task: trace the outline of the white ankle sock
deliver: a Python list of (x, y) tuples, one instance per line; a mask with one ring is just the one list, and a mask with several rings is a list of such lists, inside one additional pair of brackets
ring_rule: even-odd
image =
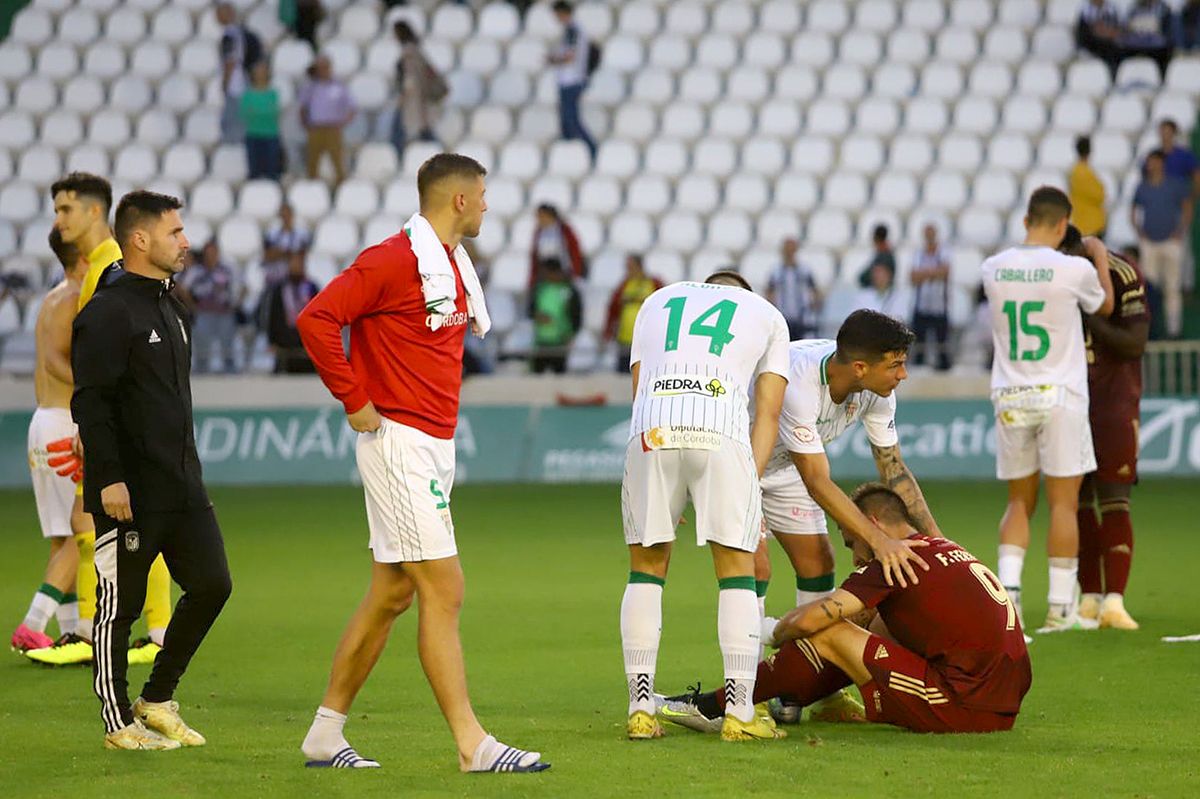
[[(654, 677), (662, 623), (662, 584), (651, 582), (630, 582), (626, 587), (621, 606), (620, 623), (624, 657), (625, 671), (629, 692), (629, 715), (641, 710), (652, 715), (656, 712), (653, 694)], [(631, 579), (646, 579), (642, 577), (631, 576)]]
[(1048, 602), (1052, 611), (1061, 615), (1068, 615), (1074, 607), (1078, 565), (1078, 558), (1050, 557), (1049, 562), (1049, 579)]
[[(753, 692), (760, 648), (760, 622), (752, 578), (744, 578), (751, 581), (751, 588), (724, 587), (719, 591), (718, 610), (718, 636), (724, 664), (726, 713), (746, 722), (754, 718)], [(721, 581), (727, 585), (730, 581), (743, 578), (733, 578)]]
[(74, 633), (90, 643), (93, 639), (93, 629), (94, 619), (90, 618), (79, 618), (76, 623)]
[(152, 642), (161, 647), (164, 644), (166, 628), (149, 628), (148, 634)]
[(325, 760), (347, 746), (343, 731), (347, 716), (322, 706), (317, 709), (313, 722), (301, 746), (306, 757), (316, 760)]
[(49, 620), (54, 616), (59, 605), (62, 594), (58, 593), (59, 599), (47, 592), (47, 587), (52, 591), (58, 591), (51, 586), (43, 585), (34, 595), (23, 621), (24, 625), (35, 632), (44, 633)]
[[(59, 628), (60, 634), (75, 633), (79, 618), (79, 608), (77, 599), (69, 599), (60, 604), (56, 612), (56, 617)], [(76, 595), (70, 594), (69, 598)]]
[(998, 554), (997, 575), (1003, 587), (1010, 591), (1021, 588), (1021, 580), (1026, 550), (1020, 546), (1009, 544), (1000, 544), (998, 548)]

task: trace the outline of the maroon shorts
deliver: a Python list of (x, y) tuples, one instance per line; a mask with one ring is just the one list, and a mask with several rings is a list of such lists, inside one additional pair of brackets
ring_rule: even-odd
[(1104, 483), (1134, 484), (1137, 480), (1138, 432), (1138, 417), (1136, 413), (1130, 415), (1115, 415), (1091, 416), (1091, 426), (1097, 469), (1095, 473), (1097, 479)]
[(941, 674), (929, 666), (926, 660), (894, 641), (870, 635), (864, 654), (865, 664), (873, 679), (861, 688), (867, 716), (871, 722), (891, 724), (918, 732), (946, 733), (961, 732), (992, 732), (1012, 729), (1016, 714), (1004, 714), (967, 708), (958, 704)]

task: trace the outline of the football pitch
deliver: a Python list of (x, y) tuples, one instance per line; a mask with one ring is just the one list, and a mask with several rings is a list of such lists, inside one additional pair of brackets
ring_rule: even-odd
[[(160, 753), (107, 752), (102, 747), (102, 728), (87, 669), (42, 669), (7, 651), (0, 659), (0, 795), (11, 797), (487, 796), (848, 797), (1174, 797), (1200, 794), (1200, 643), (1165, 644), (1160, 636), (1200, 633), (1200, 536), (1200, 481), (1146, 482), (1134, 490), (1135, 562), (1127, 605), (1143, 627), (1133, 634), (1108, 631), (1039, 637), (1031, 647), (1035, 680), (1013, 732), (986, 736), (930, 736), (865, 725), (801, 724), (784, 741), (729, 744), (672, 726), (664, 740), (633, 743), (624, 739), (625, 696), (617, 612), (628, 568), (615, 486), (465, 486), (455, 490), (453, 506), (467, 580), (463, 635), (474, 705), (485, 726), (503, 740), (542, 752), (554, 768), (541, 775), (460, 775), (452, 746), (415, 655), (415, 611), (398, 620), (390, 644), (350, 716), (347, 737), (362, 754), (382, 760), (382, 771), (305, 770), (298, 747), (323, 690), (333, 646), (365, 587), (369, 566), (361, 492), (356, 487), (215, 489), (212, 493), (225, 535), (234, 582), (233, 597), (187, 673), (178, 695), (185, 718), (209, 738), (207, 748)], [(657, 687), (672, 693), (699, 679), (717, 686), (722, 664), (716, 643), (716, 587), (708, 554), (692, 546), (693, 528), (683, 527), (666, 589)], [(0, 491), (0, 598), (6, 633), (21, 620), (45, 559), (30, 491)], [(995, 529), (1005, 496), (999, 483), (934, 483), (923, 485), (943, 530), (990, 564), (995, 560)], [(1025, 612), (1032, 628), (1045, 614), (1045, 539), (1036, 534), (1026, 568)], [(768, 608), (777, 614), (791, 605), (794, 594), (789, 570), (777, 547)], [(131, 695), (136, 697), (148, 667), (130, 667)], [(839, 575), (847, 571), (847, 553), (839, 552)]]

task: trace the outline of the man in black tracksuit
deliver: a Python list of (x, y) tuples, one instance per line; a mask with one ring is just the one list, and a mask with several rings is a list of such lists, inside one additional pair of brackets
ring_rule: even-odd
[[(172, 698), (179, 679), (230, 594), (231, 585), (222, 537), (204, 486), (194, 439), (189, 374), (191, 359), (189, 319), (183, 305), (171, 293), (172, 277), (182, 269), (187, 246), (176, 198), (138, 190), (122, 198), (115, 215), (115, 235), (124, 255), (123, 268), (113, 267), (103, 275), (96, 294), (75, 319), (72, 343), (72, 363), (76, 382), (71, 411), (78, 426), (85, 459), (84, 508), (94, 515), (97, 533), (95, 558), (98, 580), (95, 628), (94, 687), (101, 701), (108, 749), (166, 749), (203, 744), (205, 738), (182, 722)], [(183, 592), (148, 681), (132, 707), (128, 698), (126, 653), (130, 630), (144, 603), (147, 571), (160, 552)]]

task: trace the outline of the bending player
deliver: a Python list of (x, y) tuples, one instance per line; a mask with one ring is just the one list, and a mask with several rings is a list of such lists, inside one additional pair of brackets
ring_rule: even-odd
[[(730, 707), (720, 734), (727, 741), (784, 737), (769, 718), (758, 716), (751, 701), (759, 652), (760, 620), (755, 593), (754, 554), (762, 533), (759, 479), (775, 438), (787, 379), (787, 326), (782, 314), (733, 272), (716, 272), (703, 283), (680, 282), (654, 292), (642, 306), (635, 320), (630, 358), (634, 399), (621, 496), (624, 533), (630, 556), (630, 571), (619, 614), (628, 692), (627, 736), (635, 740), (661, 737), (664, 731), (656, 719), (653, 684), (662, 625), (662, 597), (678, 519), (689, 497), (694, 505), (697, 543), (711, 548), (718, 585), (718, 638), (724, 664), (725, 695)], [(748, 411), (750, 386), (754, 386), (755, 418), (751, 427)]]
[[(826, 512), (844, 529), (854, 531), (870, 544), (881, 537), (833, 481), (825, 447), (862, 421), (881, 480), (902, 497), (920, 532), (935, 536), (940, 534), (918, 484), (904, 462), (895, 426), (896, 388), (907, 376), (904, 364), (914, 335), (904, 324), (884, 314), (861, 309), (849, 315), (840, 328), (836, 340), (804, 340), (791, 343), (789, 379), (777, 443), (762, 480), (764, 514), (768, 527), (789, 557), (796, 574), (796, 606), (828, 596), (835, 587), (834, 555), (827, 531)], [(850, 718), (862, 713), (852, 701), (819, 708), (823, 719)], [(759, 590), (765, 595), (770, 563), (765, 556), (759, 558)], [(777, 620), (764, 617), (764, 639)]]
[[(71, 453), (56, 453), (47, 449), (58, 442), (73, 440), (77, 432), (69, 410), (74, 384), (70, 356), (72, 326), (77, 310), (80, 285), (89, 265), (76, 246), (63, 241), (60, 231), (53, 229), (48, 242), (64, 269), (64, 279), (49, 291), (40, 305), (35, 325), (36, 361), (34, 377), (37, 407), (31, 419), (28, 434), (28, 453), (36, 505), (43, 536), (50, 540), (50, 558), (45, 571), (42, 585), (35, 594), (28, 612), (10, 640), (14, 648), (23, 651), (53, 646), (54, 642), (45, 632), (49, 619), (56, 615), (61, 635), (73, 634), (78, 616), (78, 605), (74, 592), (79, 551), (72, 540), (74, 525), (75, 486), (71, 474), (78, 470), (78, 459)], [(60, 458), (68, 459), (57, 468), (54, 462)]]
[(1107, 318), (1115, 303), (1105, 247), (1096, 238), (1082, 243), (1096, 264), (1057, 251), (1066, 233), (1071, 205), (1065, 193), (1053, 187), (1039, 187), (1030, 196), (1025, 222), (1027, 233), (1024, 243), (986, 259), (982, 267), (984, 289), (989, 301), (995, 355), (991, 377), (992, 399), (997, 419), (997, 477), (1008, 482), (1008, 504), (1000, 525), (998, 575), (1020, 613), (1021, 571), (1030, 539), (1030, 519), (1038, 499), (1040, 475), (1045, 474), (1050, 517), (1047, 545), (1049, 560), (1049, 609), (1041, 633), (1086, 628), (1095, 624), (1079, 617), (1076, 596), (1079, 545), (1078, 500), (1082, 477), (1096, 468), (1088, 411), (1089, 403), (1087, 365), (1080, 311)]
[[(109, 226), (108, 218), (112, 205), (112, 191), (108, 180), (90, 173), (72, 172), (54, 183), (50, 189), (55, 211), (54, 228), (60, 232), (63, 242), (73, 246), (87, 258), (88, 267), (80, 285), (77, 310), (81, 310), (92, 297), (103, 273), (122, 259), (122, 254)], [(72, 516), (78, 520), (74, 536), (78, 552), (76, 579), (78, 599), (78, 620), (73, 631), (64, 635), (50, 647), (30, 650), (26, 654), (33, 661), (49, 665), (91, 664), (93, 658), (92, 631), (96, 605), (95, 594), (97, 581), (94, 563), (95, 532), (92, 517), (83, 511), (82, 488), (82, 482), (77, 487)], [(153, 662), (163, 642), (163, 637), (171, 616), (170, 576), (161, 557), (154, 562), (148, 577), (145, 611), (150, 637), (131, 642), (128, 658), (130, 664)]]
[[(1030, 663), (1017, 613), (997, 577), (972, 555), (950, 539), (920, 535), (903, 499), (885, 485), (869, 482), (855, 489), (852, 502), (879, 530), (893, 540), (921, 540), (929, 546), (914, 550), (929, 568), (920, 583), (903, 587), (889, 583), (882, 567), (859, 537), (842, 532), (859, 568), (830, 596), (798, 607), (782, 618), (773, 634), (781, 650), (758, 665), (754, 702), (781, 697), (806, 705), (854, 683), (860, 689), (869, 721), (890, 724), (921, 732), (991, 732), (1011, 729), (1032, 679)], [(701, 694), (697, 692), (664, 700), (658, 715), (683, 726), (704, 731), (714, 731), (726, 704), (720, 692)], [(879, 613), (867, 628), (851, 620), (872, 609)]]
[[(1139, 407), (1142, 390), (1141, 358), (1148, 338), (1150, 323), (1144, 280), (1136, 266), (1110, 252), (1107, 259), (1113, 285), (1115, 308), (1110, 316), (1091, 315), (1085, 316), (1089, 396), (1105, 398), (1102, 402), (1090, 402), (1089, 417), (1098, 468), (1083, 479), (1078, 513), (1079, 535), (1079, 583), (1083, 593), (1079, 610), (1081, 619), (1097, 621), (1102, 628), (1134, 630), (1139, 626), (1123, 606), (1131, 563), (1133, 534), (1130, 518), (1130, 492), (1137, 479)], [(1086, 257), (1080, 232), (1070, 225), (1059, 250), (1067, 254)], [(1095, 515), (1098, 503), (1100, 519)]]

